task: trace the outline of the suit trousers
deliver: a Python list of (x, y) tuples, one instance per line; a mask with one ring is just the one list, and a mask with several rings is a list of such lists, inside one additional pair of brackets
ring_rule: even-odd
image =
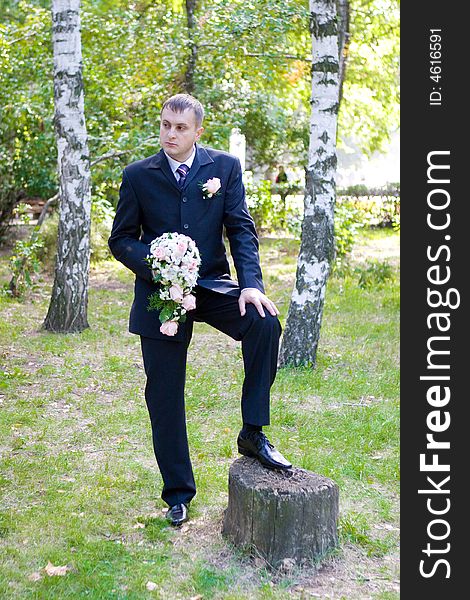
[(241, 398), (241, 410), (243, 422), (261, 426), (269, 424), (270, 392), (276, 373), (281, 326), (277, 317), (270, 315), (265, 308), (265, 318), (260, 316), (253, 304), (247, 304), (243, 318), (240, 314), (237, 296), (220, 293), (197, 286), (194, 292), (196, 296), (196, 309), (189, 312), (186, 324), (186, 335), (184, 341), (164, 340), (141, 336), (141, 346), (146, 377), (145, 398), (151, 422), (153, 445), (156, 458), (163, 480), (162, 499), (171, 506), (178, 503), (189, 503), (196, 493), (196, 489), (190, 457), (187, 435), (184, 395), (187, 357), (187, 350), (191, 339), (193, 322), (205, 322), (241, 342), (244, 367), (244, 379)]

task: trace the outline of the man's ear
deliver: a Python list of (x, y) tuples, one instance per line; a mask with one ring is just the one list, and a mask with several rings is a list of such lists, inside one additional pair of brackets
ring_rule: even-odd
[(196, 132), (196, 140), (200, 140), (199, 139), (204, 131), (204, 126), (203, 128), (202, 126), (198, 128)]

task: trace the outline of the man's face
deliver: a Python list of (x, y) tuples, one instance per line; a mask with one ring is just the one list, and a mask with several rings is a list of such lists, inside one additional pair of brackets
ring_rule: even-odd
[(183, 162), (191, 155), (194, 144), (200, 137), (204, 129), (197, 126), (195, 113), (191, 108), (181, 113), (177, 113), (166, 107), (162, 112), (161, 116), (160, 133), (160, 141), (162, 146), (168, 155), (176, 161)]

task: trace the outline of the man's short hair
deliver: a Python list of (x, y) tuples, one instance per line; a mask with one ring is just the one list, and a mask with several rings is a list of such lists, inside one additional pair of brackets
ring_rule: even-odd
[(201, 103), (194, 97), (189, 94), (182, 93), (174, 95), (165, 101), (162, 107), (162, 111), (166, 108), (168, 108), (174, 112), (181, 113), (189, 109), (193, 110), (195, 114), (197, 127), (201, 127), (204, 116), (204, 109)]

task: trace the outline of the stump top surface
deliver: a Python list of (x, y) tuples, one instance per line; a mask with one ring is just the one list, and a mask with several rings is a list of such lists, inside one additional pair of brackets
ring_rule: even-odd
[(256, 489), (261, 489), (265, 488), (279, 492), (289, 492), (305, 490), (316, 492), (326, 488), (337, 487), (335, 482), (328, 478), (310, 471), (296, 467), (286, 470), (271, 470), (262, 466), (257, 459), (243, 457), (234, 461), (229, 470), (229, 476), (239, 481), (245, 486)]

